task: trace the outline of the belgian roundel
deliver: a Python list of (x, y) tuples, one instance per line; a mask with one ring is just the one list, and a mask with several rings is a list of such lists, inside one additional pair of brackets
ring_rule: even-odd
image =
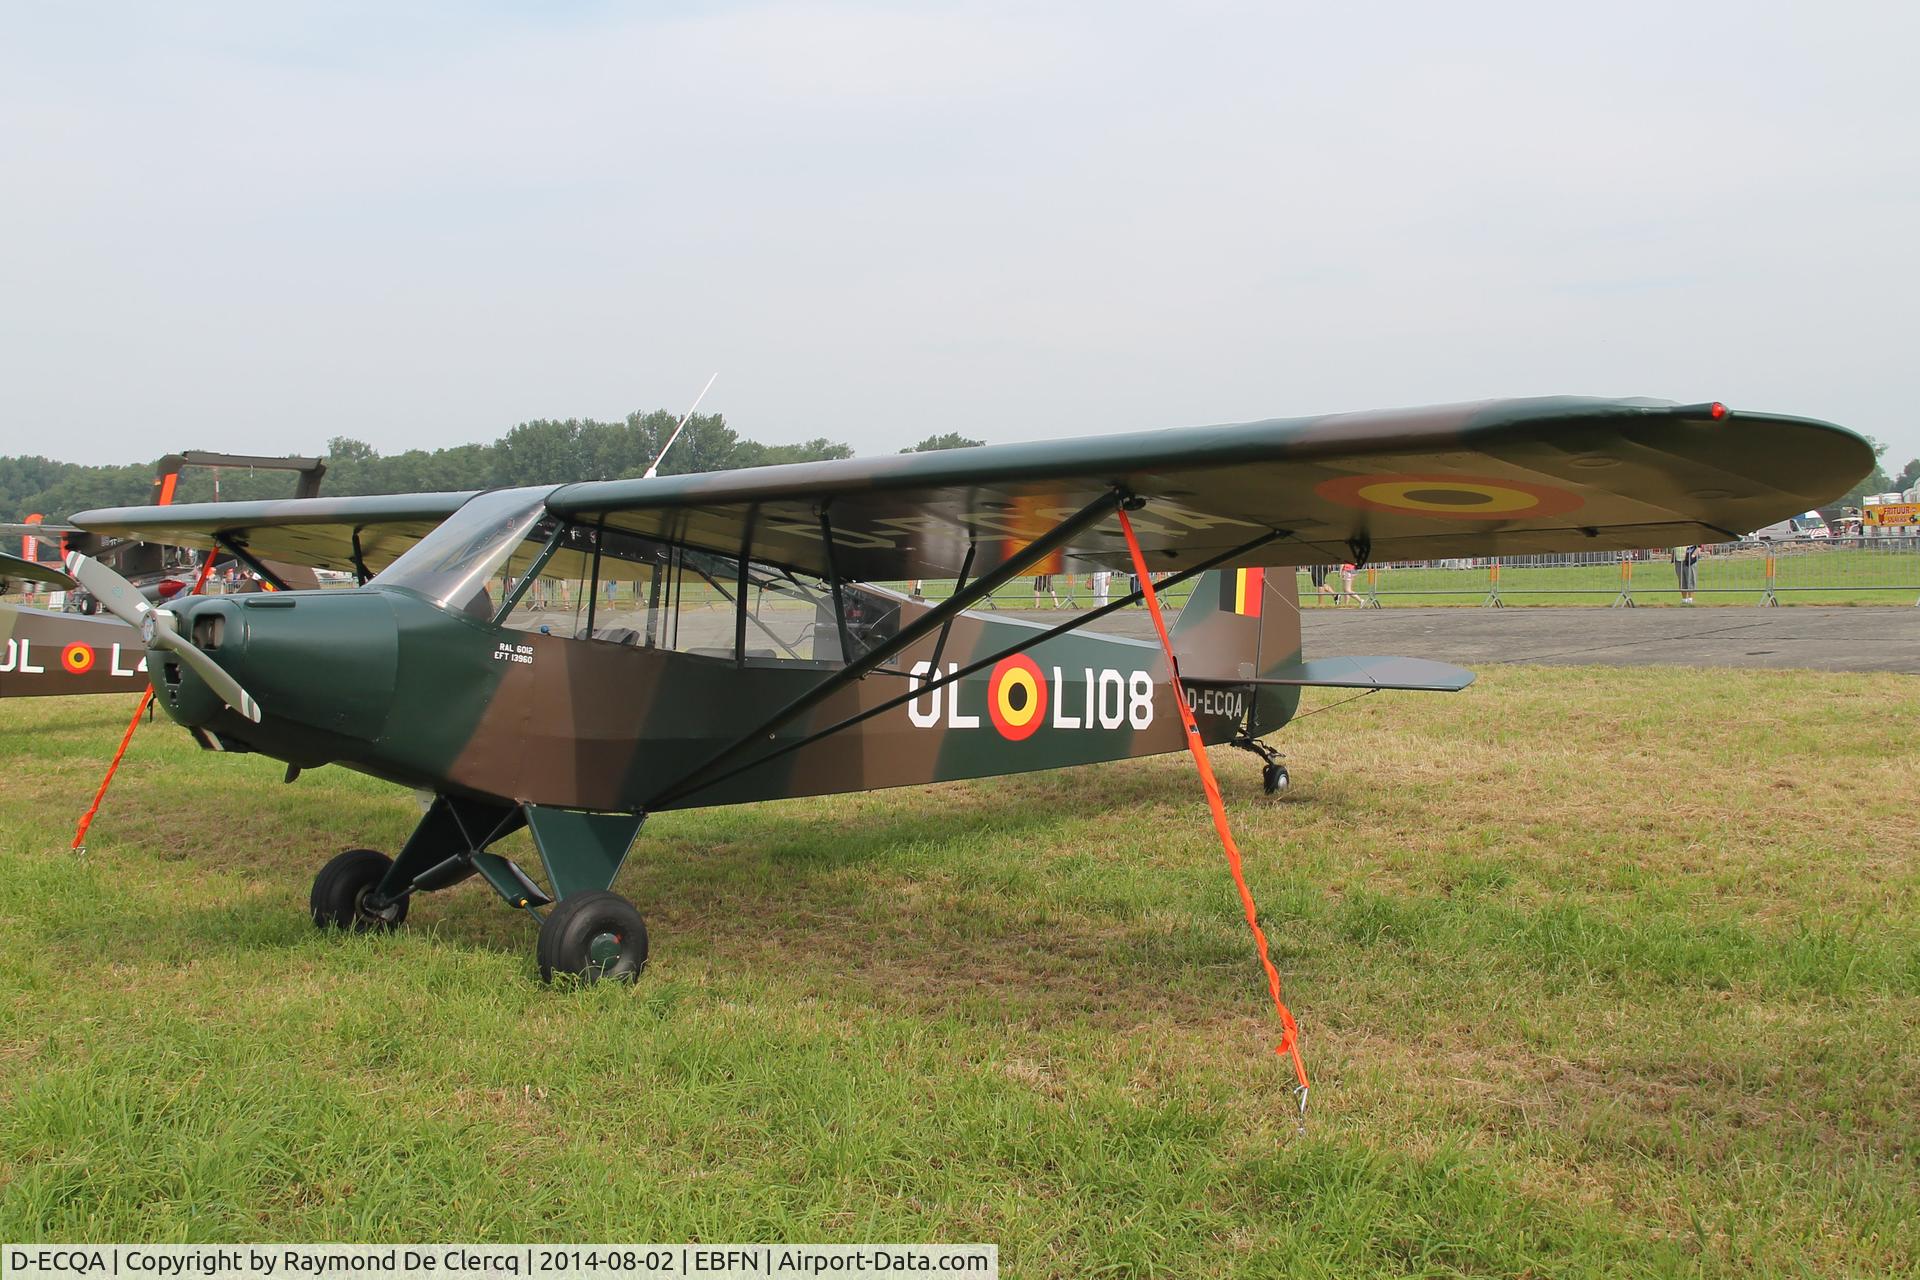
[(76, 676), (85, 674), (92, 669), (95, 659), (94, 650), (87, 644), (80, 642), (73, 642), (64, 647), (60, 656), (61, 665), (65, 671)]
[(1460, 520), (1505, 520), (1562, 515), (1584, 505), (1583, 497), (1566, 489), (1508, 479), (1432, 475), (1420, 476), (1375, 474), (1343, 477), (1322, 482), (1314, 487), (1318, 495), (1345, 506), (1368, 510)]
[(1047, 684), (1038, 666), (1025, 655), (1014, 655), (1000, 661), (993, 669), (988, 684), (988, 710), (993, 727), (1009, 741), (1021, 741), (1032, 735), (1043, 722), (1047, 705)]

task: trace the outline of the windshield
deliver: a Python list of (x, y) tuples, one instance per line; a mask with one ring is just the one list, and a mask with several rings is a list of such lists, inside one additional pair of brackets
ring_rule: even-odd
[(400, 586), (420, 593), (442, 606), (491, 618), (494, 603), (487, 592), (487, 580), (519, 546), (545, 513), (545, 499), (554, 486), (536, 486), (492, 491), (475, 496), (374, 578), (372, 584)]

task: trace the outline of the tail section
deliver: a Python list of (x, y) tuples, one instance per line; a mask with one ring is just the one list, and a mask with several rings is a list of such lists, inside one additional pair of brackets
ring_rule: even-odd
[[(1247, 568), (1210, 571), (1197, 577), (1193, 593), (1174, 624), (1172, 636), (1182, 676), (1213, 683), (1264, 680), (1301, 662), (1301, 623), (1294, 569), (1285, 567), (1274, 569)], [(1252, 696), (1249, 732), (1256, 737), (1278, 731), (1293, 717), (1300, 699), (1299, 687), (1255, 685)]]

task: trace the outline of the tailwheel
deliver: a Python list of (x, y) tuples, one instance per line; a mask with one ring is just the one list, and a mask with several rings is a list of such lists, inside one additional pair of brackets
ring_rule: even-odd
[(1290, 776), (1285, 765), (1275, 761), (1264, 765), (1262, 771), (1263, 792), (1268, 795), (1275, 795), (1286, 789), (1290, 784)]
[(601, 981), (634, 982), (648, 957), (648, 936), (643, 918), (630, 902), (611, 891), (586, 891), (564, 897), (546, 917), (541, 928), (536, 952), (543, 981), (552, 982), (556, 974), (575, 975), (583, 984)]
[(315, 925), (321, 928), (349, 929), (355, 932), (385, 931), (398, 926), (407, 915), (408, 899), (403, 896), (389, 903), (379, 903), (371, 897), (393, 863), (386, 855), (371, 849), (352, 849), (338, 855), (325, 865), (315, 878), (310, 897), (310, 909)]

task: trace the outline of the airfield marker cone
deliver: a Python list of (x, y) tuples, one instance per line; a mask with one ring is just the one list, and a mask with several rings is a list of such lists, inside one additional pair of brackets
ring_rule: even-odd
[(1194, 759), (1220, 841), (1265, 972), (1270, 995), (1284, 1031), (1275, 1053), (1290, 1056), (1298, 1081), (1297, 1094), (1300, 1116), (1304, 1122), (1309, 1082), (1300, 1050), (1297, 1024), (1282, 996), (1280, 976), (1272, 961), (1267, 940), (1258, 920), (1257, 906), (1244, 877), (1241, 854), (1231, 833), (1219, 786), (1178, 673), (1177, 662), (1146, 562), (1124, 505), (1117, 512), (1150, 615), (1168, 661), (1169, 676), (1190, 753)]
[[(94, 795), (92, 803), (79, 821), (70, 851), (83, 856), (86, 851), (85, 838), (142, 717), (152, 704), (154, 693), (150, 682)], [(203, 590), (218, 552), (210, 550), (189, 595), (198, 594)]]

